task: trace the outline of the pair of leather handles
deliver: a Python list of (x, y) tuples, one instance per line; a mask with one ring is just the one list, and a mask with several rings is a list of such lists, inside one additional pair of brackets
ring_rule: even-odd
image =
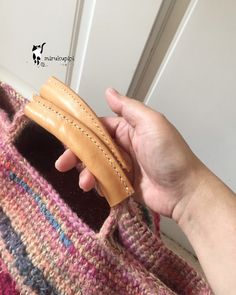
[(32, 100), (26, 105), (24, 111), (27, 116), (55, 136), (77, 156), (92, 173), (96, 178), (100, 191), (106, 198), (111, 207), (116, 205), (134, 193), (133, 188), (124, 172), (131, 170), (123, 158), (118, 148), (96, 115), (91, 109), (76, 93), (54, 77), (50, 77), (46, 83), (41, 88), (39, 96), (34, 96)]

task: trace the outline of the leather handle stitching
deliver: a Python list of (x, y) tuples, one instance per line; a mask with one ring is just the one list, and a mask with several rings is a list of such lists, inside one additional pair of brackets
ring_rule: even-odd
[(69, 124), (73, 127), (77, 128), (79, 130), (87, 136), (99, 149), (105, 156), (105, 157), (108, 161), (110, 165), (118, 176), (119, 176), (120, 181), (123, 185), (128, 195), (133, 192), (131, 191), (130, 191), (129, 187), (126, 182), (123, 178), (120, 173), (117, 169), (113, 161), (112, 160), (97, 142), (97, 141), (92, 138), (84, 129), (79, 126), (73, 121), (69, 119), (65, 116), (59, 112), (44, 104), (37, 100), (35, 100), (37, 103), (41, 105), (45, 108), (53, 112), (58, 116), (62, 118)]
[(93, 123), (95, 125), (99, 132), (102, 136), (109, 147), (115, 156), (116, 160), (123, 166), (124, 166), (118, 158), (117, 155), (118, 152), (114, 150), (114, 149), (108, 140), (106, 135), (102, 130), (99, 125), (98, 125), (93, 117), (84, 106), (80, 103), (78, 99), (73, 96), (70, 92), (68, 92), (66, 88), (61, 85), (61, 84), (56, 81), (49, 79), (48, 82), (53, 84), (59, 87), (64, 91), (72, 98), (74, 102), (78, 104), (83, 111), (89, 116)]

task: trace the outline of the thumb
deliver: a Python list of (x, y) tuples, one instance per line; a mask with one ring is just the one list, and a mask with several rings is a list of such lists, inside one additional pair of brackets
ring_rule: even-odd
[(112, 111), (116, 113), (117, 115), (121, 116), (133, 127), (134, 127), (144, 119), (150, 118), (150, 116), (153, 111), (142, 103), (134, 99), (129, 98), (118, 93), (115, 89), (109, 88), (106, 91), (106, 97), (108, 104)]

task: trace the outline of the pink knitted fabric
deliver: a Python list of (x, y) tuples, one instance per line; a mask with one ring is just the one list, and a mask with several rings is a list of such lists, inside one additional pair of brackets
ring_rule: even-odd
[[(1, 289), (7, 294), (18, 294), (16, 290), (23, 294), (125, 294), (158, 294), (162, 295), (179, 294), (212, 294), (206, 282), (185, 262), (165, 247), (158, 233), (153, 233), (146, 221), (152, 222), (152, 218), (139, 207), (134, 200), (130, 199), (113, 208), (107, 217), (105, 200), (93, 194), (89, 204), (85, 207), (78, 205), (87, 195), (68, 200), (73, 195), (77, 185), (72, 174), (66, 175), (57, 175), (50, 161), (51, 156), (49, 146), (57, 140), (36, 126), (24, 116), (22, 110), (25, 100), (8, 85), (1, 83), (0, 88), (0, 204), (0, 253), (3, 260), (0, 278)], [(38, 142), (29, 136), (29, 130), (41, 138)], [(40, 144), (47, 137), (45, 153)], [(57, 190), (50, 184), (49, 179), (57, 186)], [(96, 205), (94, 211), (91, 211), (93, 201)], [(64, 201), (66, 195), (69, 206)], [(45, 169), (38, 171), (35, 167), (41, 168)], [(66, 193), (65, 187), (70, 187)], [(28, 160), (29, 155), (33, 156)], [(36, 157), (38, 162), (36, 166)]]

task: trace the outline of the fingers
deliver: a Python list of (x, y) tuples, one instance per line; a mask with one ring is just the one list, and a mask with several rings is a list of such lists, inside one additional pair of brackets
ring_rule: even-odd
[(140, 102), (134, 99), (129, 98), (125, 96), (120, 95), (117, 91), (111, 88), (108, 88), (106, 92), (106, 98), (109, 105), (113, 112), (114, 112), (120, 116), (121, 116), (133, 127), (134, 127), (146, 118), (150, 118), (150, 115), (153, 115), (154, 111)]
[(74, 154), (73, 152), (68, 149), (56, 160), (55, 165), (56, 169), (60, 171), (61, 172), (65, 172), (75, 167), (78, 163), (78, 159)]
[[(68, 149), (67, 149), (58, 159), (55, 164), (56, 169), (60, 171), (61, 172), (65, 172), (75, 167), (78, 167), (79, 161), (77, 157), (75, 156), (73, 152)], [(85, 191), (89, 191), (96, 186), (96, 182), (94, 177), (90, 171), (88, 169), (81, 166), (82, 167), (78, 169), (81, 170), (79, 177), (79, 185), (81, 189)]]
[(81, 172), (79, 178), (79, 185), (82, 190), (86, 192), (91, 190), (91, 189), (95, 188), (96, 184), (96, 182), (95, 178), (91, 172), (86, 168), (84, 168)]

